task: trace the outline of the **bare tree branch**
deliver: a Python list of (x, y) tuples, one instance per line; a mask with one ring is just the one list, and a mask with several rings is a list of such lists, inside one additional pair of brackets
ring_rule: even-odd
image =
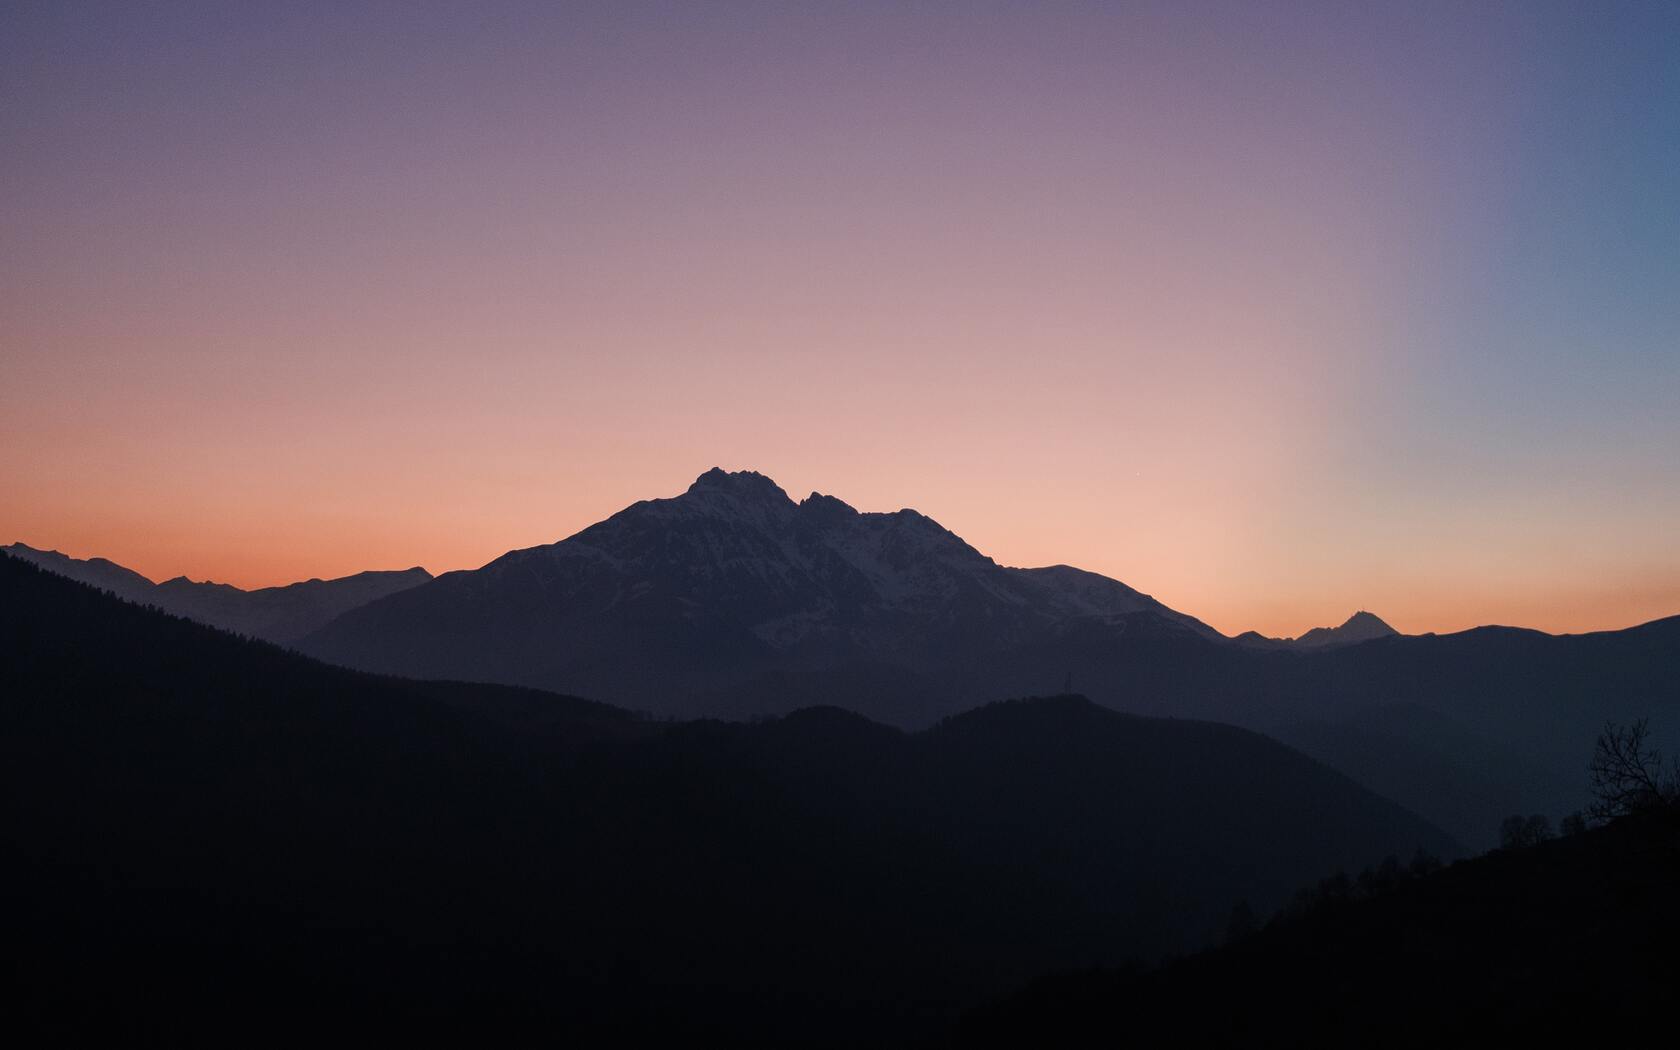
[(1590, 769), (1592, 790), (1595, 798), (1588, 811), (1590, 818), (1599, 823), (1673, 802), (1680, 786), (1680, 770), (1666, 772), (1661, 752), (1650, 745), (1647, 720), (1641, 719), (1626, 727), (1607, 722), (1597, 739)]

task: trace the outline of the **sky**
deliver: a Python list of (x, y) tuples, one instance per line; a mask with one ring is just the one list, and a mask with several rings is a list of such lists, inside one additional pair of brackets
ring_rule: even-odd
[(157, 579), (183, 574), (250, 587), (418, 564), (440, 573), (562, 538), (636, 500), (676, 494), (710, 466), (766, 472), (797, 498), (818, 489), (866, 510), (920, 509), (1005, 565), (1072, 564), (1116, 577), (1229, 633), (1294, 634), (1368, 608), (1409, 633), (1505, 622), (1559, 632), (1619, 628), (1680, 611), (1680, 4), (626, 3), (600, 4), (35, 4), (0, 8), (0, 539), (115, 560)]

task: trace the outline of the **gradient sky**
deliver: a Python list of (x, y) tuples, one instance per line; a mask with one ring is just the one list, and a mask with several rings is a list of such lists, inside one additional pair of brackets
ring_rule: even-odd
[(1367, 607), (1409, 632), (1500, 622), (1571, 631), (1624, 626), (1680, 611), (1680, 4), (704, 4), (637, 5), (608, 4), (5, 4), (0, 30), (0, 539), (115, 559), (158, 579), (182, 573), (252, 586), (416, 564), (441, 572), (563, 537), (637, 499), (674, 494), (710, 465), (767, 472), (797, 498), (816, 488), (871, 511), (916, 506), (1005, 564), (1069, 563), (1115, 576), (1225, 630), (1292, 634)]

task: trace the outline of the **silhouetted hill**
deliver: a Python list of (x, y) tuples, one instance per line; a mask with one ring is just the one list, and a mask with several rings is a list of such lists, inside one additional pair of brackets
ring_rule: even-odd
[(1655, 815), (1519, 850), (1499, 851), (1399, 885), (1368, 900), (1328, 900), (1222, 948), (1144, 972), (1097, 971), (1042, 979), (1015, 996), (965, 1019), (955, 1045), (963, 1047), (1086, 1046), (1110, 1032), (1150, 1046), (1511, 1046), (1523, 1042), (1598, 1045), (1653, 1037), (1673, 1030), (1673, 992), (1680, 975), (1680, 894), (1680, 825), (1669, 815)]
[(1453, 844), (1428, 824), (1276, 742), (1230, 727), (1122, 716), (1073, 697), (993, 705), (912, 735), (830, 708), (758, 723), (657, 724), (589, 702), (518, 689), (404, 681), (347, 671), (137, 606), (0, 556), (0, 773), (7, 805), (3, 863), (17, 901), (5, 920), (17, 1001), (64, 1032), (203, 1038), (212, 1031), (341, 1031), (662, 1035), (711, 1040), (842, 1043), (935, 1033), (954, 1009), (1051, 969), (1143, 958), (1204, 943), (1239, 896), (1264, 904), (1331, 869)]
[(48, 570), (113, 593), (122, 598), (224, 629), (279, 643), (293, 643), (353, 608), (430, 580), (432, 575), (418, 567), (397, 571), (370, 571), (332, 580), (314, 579), (293, 584), (247, 591), (225, 584), (192, 581), (183, 576), (158, 583), (103, 558), (74, 559), (55, 551), (43, 551), (18, 543), (0, 550)]
[(1172, 632), (1149, 632), (1137, 619), (1123, 632), (1073, 624), (1027, 645), (976, 654), (962, 665), (911, 672), (885, 664), (766, 675), (711, 699), (714, 706), (739, 718), (813, 700), (861, 709), (882, 720), (919, 724), (931, 711), (951, 710), (966, 696), (986, 700), (1047, 691), (1070, 679), (1078, 691), (1106, 707), (1152, 716), (1202, 719), (1252, 728), (1290, 744), (1429, 819), (1474, 849), (1494, 845), (1500, 819), (1514, 812), (1548, 814), (1555, 820), (1588, 804), (1587, 749), (1606, 719), (1625, 723), (1647, 715), (1668, 751), (1680, 747), (1680, 616), (1621, 631), (1560, 637), (1506, 628), (1484, 628), (1452, 635), (1390, 636), (1351, 645), (1304, 651), (1260, 651)]
[(1142, 714), (1200, 718), (1241, 725), (1278, 737), (1392, 797), (1477, 848), (1493, 845), (1500, 818), (1512, 812), (1544, 812), (1556, 819), (1587, 804), (1586, 748), (1607, 719), (1622, 722), (1648, 716), (1670, 750), (1680, 739), (1680, 616), (1621, 631), (1565, 636), (1505, 628), (1483, 628), (1450, 635), (1388, 636), (1359, 644), (1306, 651), (1259, 651), (1236, 644), (1209, 644), (1195, 638), (1111, 638), (1075, 631), (1014, 651), (983, 656), (930, 685), (984, 697), (1026, 691), (1035, 683), (1070, 675), (1079, 690), (1098, 703)]

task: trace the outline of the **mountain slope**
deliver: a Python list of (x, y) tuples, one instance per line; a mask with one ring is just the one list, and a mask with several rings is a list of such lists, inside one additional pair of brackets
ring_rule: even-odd
[(1133, 624), (1219, 641), (1218, 632), (1111, 579), (1069, 568), (1015, 569), (999, 566), (941, 526), (914, 511), (860, 513), (836, 499), (815, 493), (798, 504), (762, 474), (711, 470), (679, 497), (641, 502), (559, 543), (510, 553), (475, 571), (454, 573), (349, 613), (303, 642), (305, 650), (332, 661), (372, 670), (514, 683), (583, 692), (680, 715), (718, 711), (711, 698), (766, 675), (889, 665), (907, 674), (937, 670), (1081, 624), (1117, 635)]
[(156, 587), (154, 582), (134, 571), (103, 558), (75, 559), (56, 551), (39, 550), (22, 543), (15, 543), (9, 546), (0, 547), (0, 551), (38, 566), (46, 570), (112, 593), (126, 600), (143, 603)]
[(0, 783), (7, 806), (3, 862), (14, 890), (32, 904), (5, 917), (21, 1000), (66, 1025), (195, 1032), (256, 1017), (306, 1028), (344, 1014), (398, 1028), (559, 1033), (636, 1027), (780, 1043), (931, 1032), (954, 1009), (1046, 969), (1147, 957), (1201, 943), (1238, 896), (1269, 903), (1327, 870), (1454, 844), (1428, 824), (1276, 742), (1230, 727), (1120, 716), (1075, 698), (993, 705), (912, 735), (828, 708), (754, 724), (645, 722), (597, 704), (518, 689), (404, 681), (347, 671), (132, 605), (0, 556)]
[(102, 558), (82, 560), (16, 543), (0, 550), (52, 572), (109, 591), (122, 598), (214, 626), (282, 644), (293, 643), (352, 608), (431, 580), (430, 574), (420, 567), (397, 571), (370, 571), (332, 580), (314, 579), (289, 585), (247, 591), (225, 584), (191, 581), (182, 576), (157, 584), (136, 572)]

